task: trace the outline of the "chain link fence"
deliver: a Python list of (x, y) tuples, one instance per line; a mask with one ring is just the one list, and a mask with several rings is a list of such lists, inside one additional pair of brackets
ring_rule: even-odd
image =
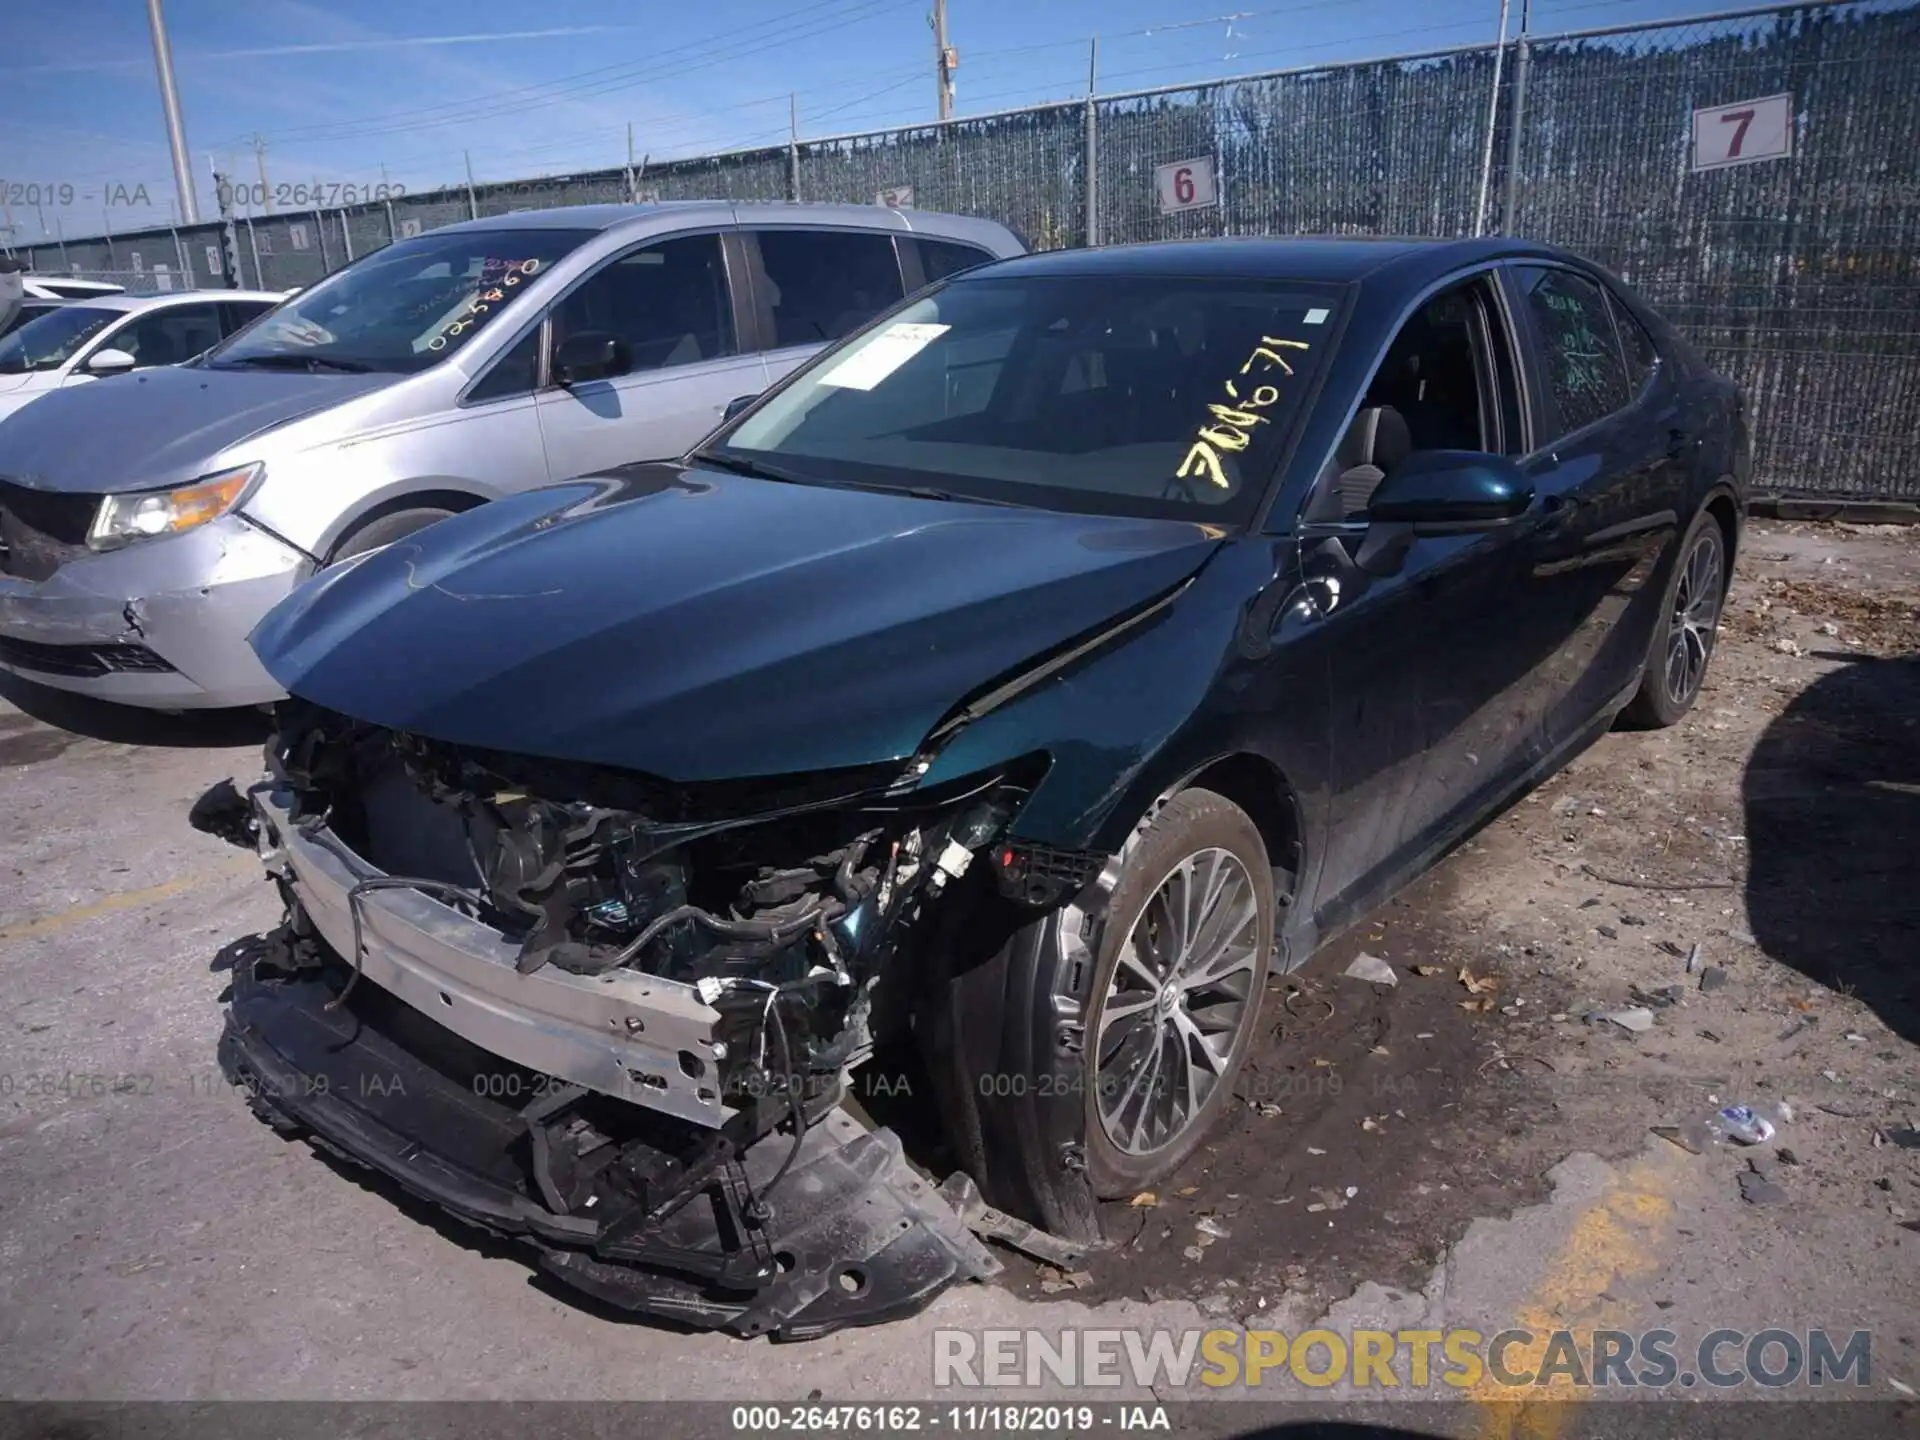
[[(987, 116), (625, 168), (466, 186), (338, 210), (236, 217), (232, 224), (38, 244), (20, 252), (37, 271), (111, 278), (135, 291), (227, 284), (278, 290), (307, 285), (386, 243), (469, 218), (566, 205), (702, 198), (903, 203), (1002, 219), (1038, 249), (1224, 234), (1464, 235), (1483, 227), (1569, 246), (1622, 273), (1748, 393), (1755, 421), (1755, 482), (1764, 495), (1920, 502), (1920, 478), (1910, 461), (1920, 428), (1920, 5), (1913, 0), (1848, 0), (1733, 12), (1703, 19), (1604, 29), (1107, 96)], [(1696, 170), (1695, 111), (1786, 96), (1787, 156)], [(1167, 197), (1169, 168), (1202, 162), (1209, 189)]]

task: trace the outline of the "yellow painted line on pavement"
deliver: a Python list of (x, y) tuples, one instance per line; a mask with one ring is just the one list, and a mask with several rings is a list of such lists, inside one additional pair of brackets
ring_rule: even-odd
[(57, 932), (100, 916), (124, 910), (137, 909), (186, 893), (212, 881), (227, 878), (247, 869), (257, 870), (260, 862), (253, 856), (237, 856), (222, 865), (137, 890), (117, 893), (43, 917), (0, 928), (0, 942), (39, 936)]
[[(1665, 1265), (1662, 1253), (1674, 1211), (1673, 1192), (1682, 1152), (1669, 1145), (1626, 1164), (1576, 1221), (1512, 1324), (1537, 1338), (1506, 1348), (1504, 1366), (1511, 1375), (1538, 1372), (1553, 1331), (1569, 1331), (1584, 1363), (1591, 1357), (1595, 1331), (1635, 1329), (1633, 1307), (1607, 1294), (1617, 1280), (1650, 1275)], [(1559, 1373), (1538, 1386), (1504, 1387), (1488, 1371), (1466, 1394), (1479, 1410), (1478, 1440), (1553, 1440), (1587, 1392)]]

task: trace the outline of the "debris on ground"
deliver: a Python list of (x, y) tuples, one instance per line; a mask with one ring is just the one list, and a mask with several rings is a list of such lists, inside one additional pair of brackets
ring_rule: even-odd
[(1704, 993), (1712, 993), (1725, 987), (1730, 981), (1730, 976), (1723, 967), (1709, 965), (1700, 972), (1699, 989)]
[(1230, 1231), (1213, 1216), (1201, 1216), (1195, 1223), (1195, 1230), (1211, 1239), (1221, 1239), (1230, 1238)]
[(1159, 1202), (1157, 1195), (1151, 1191), (1142, 1191), (1133, 1196), (1129, 1203), (1132, 1208), (1149, 1208), (1158, 1206)]
[(1741, 1198), (1748, 1203), (1756, 1205), (1771, 1205), (1785, 1203), (1789, 1198), (1787, 1192), (1775, 1182), (1756, 1172), (1750, 1170), (1739, 1175)]
[(1589, 1022), (1609, 1022), (1633, 1033), (1643, 1033), (1651, 1029), (1654, 1023), (1653, 1011), (1645, 1005), (1609, 1011), (1596, 1011), (1587, 1016)]
[(1387, 962), (1366, 952), (1360, 952), (1343, 973), (1346, 977), (1389, 986), (1397, 985), (1397, 975)]
[(1899, 1148), (1910, 1150), (1920, 1150), (1920, 1129), (1911, 1126), (1887, 1130), (1885, 1134), (1888, 1142)]
[(1686, 956), (1685, 965), (1685, 973), (1690, 974), (1700, 973), (1703, 956), (1703, 949), (1700, 942), (1695, 942)]
[(1063, 1291), (1081, 1289), (1091, 1284), (1093, 1279), (1091, 1273), (1083, 1270), (1064, 1271), (1051, 1266), (1041, 1266), (1039, 1272), (1039, 1288), (1045, 1293), (1058, 1293)]

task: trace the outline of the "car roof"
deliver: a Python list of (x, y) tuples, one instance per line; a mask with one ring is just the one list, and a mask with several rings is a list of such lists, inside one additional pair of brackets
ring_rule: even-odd
[(1037, 253), (968, 272), (967, 278), (1025, 276), (1113, 276), (1183, 278), (1273, 279), (1339, 284), (1379, 280), (1417, 287), (1470, 264), (1493, 258), (1520, 256), (1568, 258), (1552, 247), (1505, 237), (1458, 239), (1300, 236), (1296, 237), (1239, 237), (1170, 241)]
[(131, 312), (190, 302), (222, 301), (265, 302), (277, 304), (283, 297), (277, 293), (259, 291), (203, 289), (167, 292), (151, 295), (105, 294), (73, 298), (63, 303), (89, 309)]
[(1006, 237), (1012, 233), (997, 221), (937, 212), (893, 209), (876, 205), (777, 201), (690, 200), (594, 205), (525, 210), (470, 220), (435, 229), (433, 235), (462, 230), (567, 229), (609, 232), (627, 229), (657, 229), (666, 217), (690, 224), (812, 223), (959, 236)]

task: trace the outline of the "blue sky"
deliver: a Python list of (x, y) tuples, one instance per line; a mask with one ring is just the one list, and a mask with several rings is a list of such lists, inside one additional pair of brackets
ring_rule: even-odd
[[(167, 0), (167, 16), (203, 218), (211, 218), (211, 163), (248, 182), (258, 177), (252, 136), (263, 137), (269, 181), (375, 184), (384, 176), (417, 191), (460, 181), (465, 150), (480, 181), (623, 164), (629, 122), (638, 152), (662, 158), (785, 140), (792, 91), (803, 137), (927, 120), (936, 113), (928, 0), (720, 0), (673, 4), (557, 0)], [(949, 39), (960, 50), (956, 114), (980, 113), (1085, 93), (1089, 36), (1099, 32), (1102, 91), (1490, 41), (1498, 31), (1498, 0), (996, 0), (949, 0)], [(0, 175), (16, 242), (30, 243), (59, 227), (68, 237), (167, 223), (176, 203), (143, 4), (138, 0), (8, 0), (0, 74)], [(1535, 32), (1579, 29), (1724, 8), (1710, 0), (1533, 0)], [(17, 186), (40, 186), (37, 209)]]

